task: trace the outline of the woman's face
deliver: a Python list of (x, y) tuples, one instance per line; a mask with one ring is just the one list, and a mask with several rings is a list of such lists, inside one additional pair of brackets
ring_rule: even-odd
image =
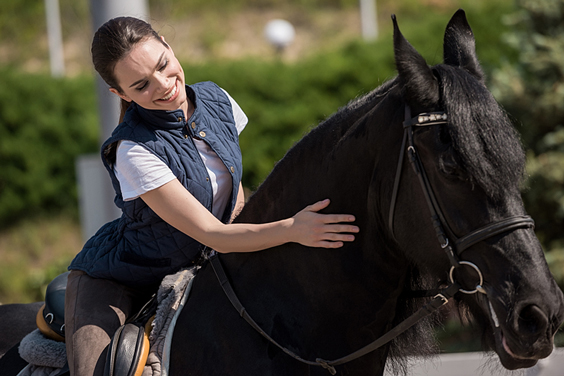
[(155, 38), (150, 38), (136, 44), (128, 55), (117, 62), (114, 72), (122, 91), (121, 93), (115, 88), (110, 88), (110, 91), (127, 101), (133, 101), (144, 108), (154, 110), (170, 110), (183, 109), (186, 115), (188, 108), (185, 86), (185, 79), (183, 70), (170, 47), (166, 46)]

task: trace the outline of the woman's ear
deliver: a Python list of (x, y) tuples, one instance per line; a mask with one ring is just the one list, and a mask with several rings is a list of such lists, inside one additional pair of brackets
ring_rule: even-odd
[(122, 99), (128, 102), (131, 102), (132, 100), (132, 99), (128, 97), (128, 96), (124, 94), (119, 92), (117, 89), (110, 87), (109, 90), (112, 93), (118, 96)]

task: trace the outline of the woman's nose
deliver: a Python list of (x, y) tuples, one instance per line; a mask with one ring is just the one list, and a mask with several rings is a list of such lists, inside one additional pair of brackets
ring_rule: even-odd
[(161, 90), (165, 91), (168, 90), (169, 86), (169, 78), (162, 74), (157, 73), (156, 75), (156, 79), (159, 85)]

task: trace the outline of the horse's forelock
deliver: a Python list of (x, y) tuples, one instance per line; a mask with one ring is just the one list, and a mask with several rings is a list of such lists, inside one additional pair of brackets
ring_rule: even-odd
[(505, 113), (485, 86), (469, 73), (461, 69), (445, 65), (439, 65), (434, 68), (440, 78), (442, 94), (441, 98), (442, 104), (449, 117), (449, 125), (448, 130), (454, 149), (463, 168), (467, 171), (474, 183), (482, 187), (489, 196), (494, 197), (498, 196), (521, 181), (523, 177), (525, 157), (518, 135)]

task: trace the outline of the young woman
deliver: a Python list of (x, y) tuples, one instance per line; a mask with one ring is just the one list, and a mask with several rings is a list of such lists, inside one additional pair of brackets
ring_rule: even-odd
[(242, 165), (238, 137), (248, 120), (234, 100), (223, 90), (210, 81), (186, 86), (183, 70), (169, 45), (145, 22), (136, 18), (120, 17), (109, 21), (96, 32), (92, 45), (93, 62), (96, 70), (110, 87), (110, 91), (122, 99), (122, 119), (110, 138), (102, 145), (102, 160), (110, 175), (116, 192), (115, 202), (123, 213), (120, 218), (103, 226), (87, 243), (71, 264), (66, 295), (65, 318), (66, 341), (71, 375), (102, 375), (104, 367), (106, 348), (116, 329), (154, 293), (163, 277), (195, 263), (206, 246), (220, 252), (249, 252), (262, 250), (288, 242), (296, 242), (313, 247), (339, 248), (346, 241), (353, 241), (358, 228), (348, 223), (355, 220), (352, 215), (324, 215), (316, 213), (329, 205), (329, 199), (315, 203), (290, 218), (266, 224), (231, 224), (231, 218), (243, 207), (244, 199), (241, 183)]

